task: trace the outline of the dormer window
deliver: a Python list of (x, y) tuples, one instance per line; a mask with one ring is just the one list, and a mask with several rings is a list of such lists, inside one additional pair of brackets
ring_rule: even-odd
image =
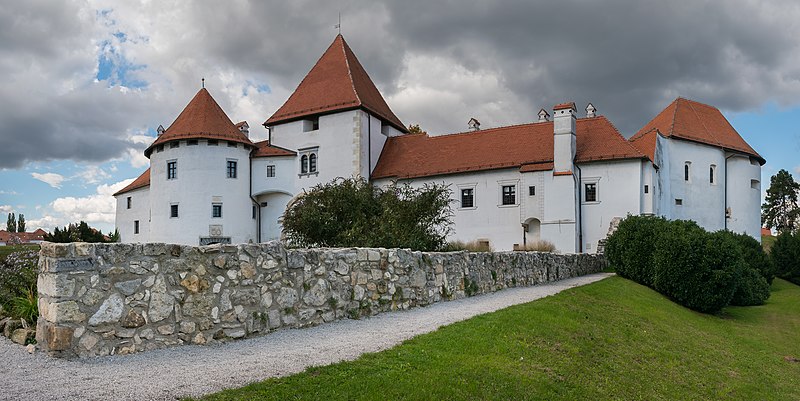
[(303, 131), (306, 132), (319, 130), (319, 117), (312, 117), (306, 120), (303, 120)]

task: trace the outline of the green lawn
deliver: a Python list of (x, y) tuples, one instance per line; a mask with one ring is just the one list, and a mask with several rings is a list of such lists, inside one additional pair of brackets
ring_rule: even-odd
[(376, 399), (499, 399), (574, 399), (674, 400), (679, 399), (800, 400), (800, 363), (789, 361), (786, 357), (800, 358), (800, 288), (776, 278), (772, 296), (764, 307), (728, 307), (718, 316), (703, 315), (676, 305), (650, 289), (617, 276), (594, 284), (566, 291), (549, 298), (470, 319), (415, 338), (387, 351), (363, 356), (356, 361), (309, 369), (301, 374), (267, 381), (208, 396), (209, 400)]
[(30, 250), (39, 252), (38, 251), (40, 247), (38, 244), (27, 244), (25, 245), (18, 245), (0, 246), (0, 261), (4, 260), (10, 253), (22, 251), (26, 251)]

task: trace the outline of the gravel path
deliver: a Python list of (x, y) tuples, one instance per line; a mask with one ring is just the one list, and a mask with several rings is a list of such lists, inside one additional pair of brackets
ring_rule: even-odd
[(292, 330), (280, 330), (265, 336), (209, 346), (182, 346), (126, 356), (117, 356), (68, 361), (51, 358), (41, 353), (30, 355), (21, 347), (0, 336), (0, 399), (6, 400), (106, 400), (110, 399), (141, 400), (147, 399), (172, 400), (185, 396), (197, 396), (266, 379), (300, 372), (310, 366), (319, 366), (356, 358), (365, 353), (385, 350), (417, 335), (433, 331), (442, 326), (489, 312), (552, 295), (566, 289), (598, 281), (611, 275), (600, 273), (532, 287), (508, 289), (495, 293), (432, 305), (401, 312), (387, 313), (360, 320), (345, 319), (311, 328)]

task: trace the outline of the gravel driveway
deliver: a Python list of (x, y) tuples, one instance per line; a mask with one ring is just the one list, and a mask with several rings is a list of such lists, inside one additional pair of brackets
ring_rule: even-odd
[(107, 400), (111, 399), (140, 400), (148, 399), (171, 400), (185, 396), (197, 396), (270, 378), (300, 372), (310, 366), (326, 365), (345, 360), (352, 360), (364, 353), (385, 350), (415, 336), (433, 331), (438, 327), (511, 306), (553, 295), (563, 290), (601, 280), (611, 274), (600, 273), (532, 287), (508, 289), (498, 292), (399, 312), (387, 313), (360, 320), (345, 319), (311, 328), (291, 330), (280, 330), (265, 336), (210, 346), (182, 346), (126, 356), (114, 356), (70, 361), (51, 358), (41, 353), (30, 355), (21, 347), (0, 336), (0, 400)]

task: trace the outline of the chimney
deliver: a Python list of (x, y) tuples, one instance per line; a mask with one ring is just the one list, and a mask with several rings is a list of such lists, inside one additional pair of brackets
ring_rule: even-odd
[(247, 137), (249, 138), (249, 126), (247, 122), (243, 121), (238, 123), (237, 122), (236, 126), (239, 130), (242, 133)]
[(165, 131), (164, 127), (161, 125), (159, 125), (157, 129), (157, 136), (161, 136)]
[(576, 152), (576, 105), (572, 102), (568, 102), (557, 105), (553, 108), (554, 134), (554, 173), (572, 172), (573, 168), (573, 164)]
[(479, 131), (480, 129), (480, 123), (477, 119), (473, 118), (471, 118), (468, 123), (469, 129), (472, 131)]
[(587, 118), (591, 118), (596, 116), (596, 108), (591, 104), (593, 103), (588, 103), (588, 104), (586, 107), (586, 116)]
[(549, 121), (550, 117), (550, 115), (543, 107), (538, 113), (538, 122), (545, 122)]

